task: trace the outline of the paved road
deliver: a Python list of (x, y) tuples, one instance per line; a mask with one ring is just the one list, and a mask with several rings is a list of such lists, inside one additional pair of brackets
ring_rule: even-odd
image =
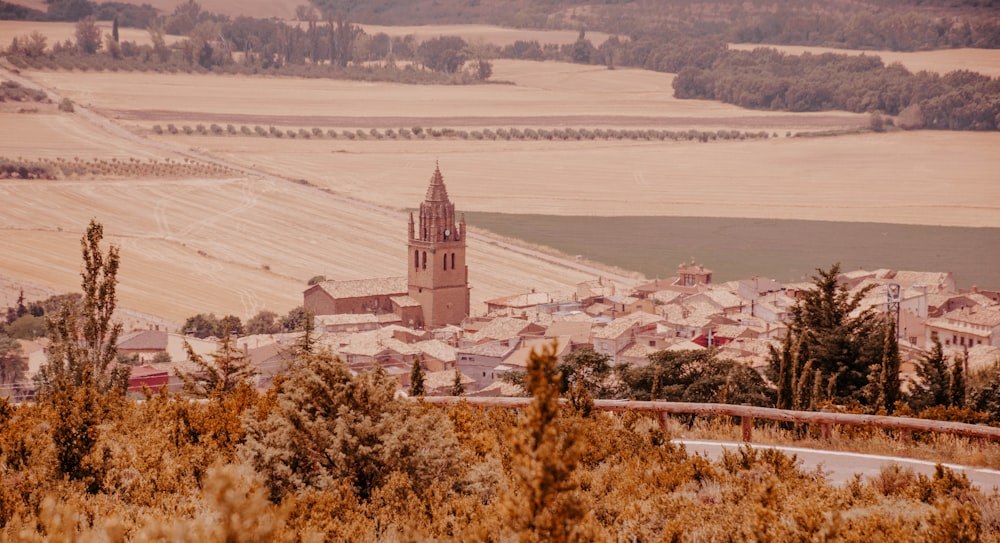
[[(876, 476), (884, 466), (894, 464), (932, 477), (937, 463), (923, 460), (839, 451), (827, 451), (803, 448), (772, 445), (752, 444), (757, 448), (765, 448), (781, 450), (789, 455), (795, 455), (801, 462), (802, 468), (806, 470), (820, 468), (832, 484), (842, 484), (852, 479), (857, 472), (867, 478)], [(974, 485), (987, 492), (1000, 488), (1000, 470), (964, 466), (945, 463), (945, 467), (965, 474)], [(734, 450), (744, 444), (736, 442), (723, 442), (679, 439), (672, 442), (684, 445), (689, 453), (703, 454), (714, 460), (720, 457), (724, 449)]]

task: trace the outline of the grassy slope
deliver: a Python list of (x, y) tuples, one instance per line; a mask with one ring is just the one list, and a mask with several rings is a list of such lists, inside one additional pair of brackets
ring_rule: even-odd
[(716, 282), (763, 275), (781, 281), (807, 280), (817, 269), (840, 261), (844, 270), (885, 268), (953, 272), (959, 286), (977, 285), (984, 288), (1000, 288), (1000, 256), (988, 249), (1000, 243), (1000, 228), (973, 228), (793, 220), (667, 217), (564, 217), (474, 212), (466, 214), (469, 224), (532, 243), (546, 245), (567, 253), (641, 272), (649, 277), (668, 277), (673, 275), (677, 265), (693, 257), (714, 271)]

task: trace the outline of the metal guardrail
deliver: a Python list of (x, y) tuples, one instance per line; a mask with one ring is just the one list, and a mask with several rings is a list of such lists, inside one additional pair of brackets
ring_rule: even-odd
[[(797, 411), (740, 405), (650, 401), (594, 400), (594, 409), (601, 411), (634, 411), (659, 413), (664, 427), (669, 414), (715, 415), (741, 417), (743, 442), (752, 442), (753, 422), (755, 418), (768, 420), (809, 424), (819, 426), (823, 437), (827, 439), (831, 437), (833, 426), (855, 426), (884, 428), (904, 431), (907, 437), (914, 431), (955, 434), (974, 438), (1000, 440), (1000, 428), (989, 426), (904, 417), (818, 412)], [(434, 405), (447, 406), (465, 402), (473, 406), (488, 408), (492, 407), (512, 409), (523, 408), (529, 405), (532, 399), (527, 397), (475, 397), (430, 396), (422, 398), (423, 402)]]

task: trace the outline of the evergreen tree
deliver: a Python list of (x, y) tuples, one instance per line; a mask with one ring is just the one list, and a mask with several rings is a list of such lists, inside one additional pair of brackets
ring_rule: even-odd
[(945, 406), (949, 404), (950, 394), (950, 373), (940, 340), (936, 335), (931, 337), (933, 344), (930, 352), (921, 357), (915, 364), (916, 380), (910, 382), (909, 406), (917, 413), (932, 406)]
[(252, 363), (238, 347), (232, 334), (228, 333), (228, 328), (224, 328), (223, 336), (216, 352), (210, 355), (211, 361), (196, 353), (188, 342), (184, 343), (188, 358), (198, 369), (192, 372), (180, 371), (175, 372), (184, 382), (184, 391), (194, 396), (204, 398), (225, 395), (242, 386), (254, 387), (254, 379), (258, 372)]
[(410, 374), (410, 386), (408, 392), (409, 396), (414, 397), (424, 396), (426, 393), (424, 380), (425, 376), (424, 370), (419, 356), (415, 356), (413, 361)]
[(462, 382), (462, 375), (460, 371), (456, 369), (452, 386), (450, 390), (450, 395), (455, 396), (460, 396), (464, 395), (465, 391), (464, 385)]
[[(861, 309), (861, 302), (871, 287), (852, 293), (837, 281), (841, 271), (838, 263), (827, 270), (818, 269), (818, 275), (813, 277), (815, 288), (804, 292), (793, 309), (793, 319), (788, 332), (792, 346), (796, 344), (791, 374), (781, 375), (782, 356), (771, 355), (772, 374), (779, 375), (779, 389), (792, 383), (801, 383), (803, 379), (825, 383), (825, 398), (793, 399), (791, 403), (806, 406), (829, 400), (839, 403), (857, 401), (862, 403), (871, 402), (870, 383), (878, 384), (879, 373), (871, 371), (872, 366), (881, 367), (885, 345), (882, 329), (883, 319), (871, 309)], [(815, 373), (809, 376), (803, 376), (805, 366), (810, 362)], [(788, 403), (783, 392), (782, 401)]]
[(879, 377), (878, 396), (875, 406), (890, 414), (894, 412), (896, 402), (900, 399), (900, 381), (899, 377), (900, 361), (896, 331), (895, 319), (888, 317), (886, 321), (882, 354), (882, 362), (879, 369)]
[(777, 393), (777, 400), (776, 407), (780, 409), (792, 409), (794, 402), (794, 381), (792, 369), (792, 334), (786, 332), (780, 351), (769, 345), (770, 360), (768, 370), (768, 377), (776, 383)]
[(965, 355), (955, 355), (953, 360), (950, 374), (949, 391), (949, 405), (955, 407), (961, 408), (965, 407), (966, 399), (966, 385), (965, 366), (967, 363), (967, 354)]

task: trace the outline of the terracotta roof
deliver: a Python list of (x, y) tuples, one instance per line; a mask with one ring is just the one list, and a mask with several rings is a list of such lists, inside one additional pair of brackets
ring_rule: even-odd
[(368, 313), (360, 313), (356, 314), (340, 314), (318, 315), (314, 318), (321, 324), (325, 326), (331, 326), (355, 324), (377, 324), (379, 321), (376, 315)]
[(551, 296), (546, 292), (532, 292), (530, 293), (520, 294), (486, 300), (485, 303), (491, 305), (498, 305), (516, 308), (526, 308), (548, 303), (552, 301)]
[(513, 350), (506, 341), (494, 341), (486, 343), (480, 344), (458, 349), (457, 353), (465, 353), (475, 355), (501, 358), (505, 355)]
[[(433, 372), (426, 372), (424, 375), (424, 383), (427, 390), (432, 391), (449, 390), (454, 384), (456, 370), (451, 369)], [(463, 373), (459, 372), (460, 376), (460, 380), (463, 385), (467, 386), (476, 382), (476, 381)]]
[(970, 372), (985, 369), (991, 368), (1000, 363), (1000, 347), (981, 344), (983, 345), (977, 345), (968, 349), (968, 364)]
[(689, 340), (687, 340), (680, 342), (676, 343), (668, 347), (666, 350), (671, 351), (700, 350), (704, 350), (706, 348), (702, 346)]
[(688, 294), (674, 290), (661, 290), (656, 292), (652, 295), (653, 299), (662, 303), (663, 304), (669, 304), (674, 303), (687, 296)]
[(516, 337), (524, 330), (529, 327), (532, 323), (526, 320), (507, 317), (498, 317), (472, 335), (469, 339), (477, 342), (492, 339), (506, 339)]
[(592, 327), (592, 323), (589, 318), (585, 321), (573, 320), (554, 321), (547, 329), (545, 333), (545, 337), (568, 337), (573, 343), (586, 343), (590, 341)]
[(473, 397), (511, 397), (520, 396), (524, 394), (523, 388), (518, 385), (512, 384), (499, 379), (489, 385), (477, 391), (472, 392), (466, 395)]
[(418, 307), (421, 305), (420, 302), (413, 298), (408, 295), (404, 295), (400, 296), (390, 296), (390, 300), (395, 304), (400, 307)]
[(644, 292), (648, 293), (653, 292), (660, 292), (671, 287), (677, 279), (677, 276), (665, 279), (657, 279), (651, 282), (637, 286), (634, 290), (640, 292)]
[(334, 299), (354, 298), (372, 296), (406, 296), (408, 292), (408, 281), (406, 277), (390, 277), (388, 278), (379, 278), (341, 281), (326, 281), (316, 284)]
[(741, 297), (731, 292), (718, 289), (711, 289), (707, 291), (694, 296), (704, 296), (716, 304), (724, 308), (731, 307), (737, 307), (742, 304), (749, 305), (749, 303)]
[(166, 331), (152, 330), (143, 330), (127, 334), (119, 339), (117, 347), (121, 350), (141, 351), (165, 351), (167, 348), (168, 339)]
[(663, 321), (662, 317), (643, 312), (636, 312), (614, 320), (606, 326), (602, 328), (595, 329), (593, 335), (594, 339), (614, 339), (619, 337), (634, 326), (644, 326)]
[(940, 318), (959, 322), (991, 327), (995, 327), (1000, 326), (1000, 309), (993, 307), (976, 307), (972, 308), (962, 308), (945, 314)]
[(936, 272), (916, 271), (900, 270), (892, 273), (886, 278), (905, 287), (915, 284), (920, 284), (925, 285), (932, 289), (939, 289), (952, 286), (954, 281), (950, 272)]
[(439, 340), (431, 340), (421, 341), (413, 344), (413, 347), (426, 354), (434, 358), (443, 362), (452, 362), (456, 360), (458, 350), (450, 345)]
[[(544, 338), (525, 341), (523, 345), (503, 359), (503, 365), (514, 367), (521, 369), (526, 368), (532, 351), (540, 352), (544, 347), (552, 345), (553, 338)], [(556, 355), (560, 359), (569, 351), (570, 345), (569, 338), (555, 338), (558, 343)]]

